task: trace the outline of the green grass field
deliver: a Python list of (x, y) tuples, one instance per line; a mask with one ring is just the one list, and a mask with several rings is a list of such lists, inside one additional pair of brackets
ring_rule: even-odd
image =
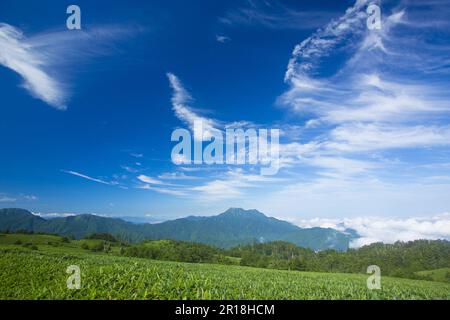
[(450, 268), (442, 268), (440, 269), (430, 270), (417, 272), (416, 274), (420, 276), (426, 277), (428, 279), (433, 281), (448, 282), (450, 283)]
[[(0, 299), (450, 299), (450, 284), (439, 282), (382, 277), (382, 290), (367, 290), (366, 285), (367, 275), (320, 273), (274, 270), (212, 264), (196, 264), (160, 261), (116, 256), (114, 250), (110, 253), (97, 253), (81, 249), (81, 241), (62, 242), (62, 238), (56, 236), (36, 235), (0, 235)], [(81, 270), (81, 290), (71, 290), (67, 288), (66, 281), (69, 276), (65, 271), (69, 265), (78, 265)], [(38, 247), (33, 249), (23, 243), (32, 243)]]

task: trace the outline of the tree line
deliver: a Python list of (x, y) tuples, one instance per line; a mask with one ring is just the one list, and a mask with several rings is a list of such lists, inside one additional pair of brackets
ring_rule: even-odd
[(120, 253), (126, 256), (141, 257), (153, 259), (202, 263), (238, 264), (242, 266), (249, 266), (261, 268), (321, 272), (360, 273), (365, 273), (369, 265), (376, 265), (380, 267), (383, 275), (418, 279), (426, 277), (420, 276), (415, 272), (450, 267), (450, 242), (445, 240), (418, 240), (407, 242), (397, 242), (393, 244), (375, 243), (356, 249), (350, 249), (345, 252), (330, 250), (316, 252), (312, 250), (296, 246), (288, 242), (278, 241), (238, 246), (227, 250), (213, 247), (208, 245), (190, 242), (167, 240), (153, 240), (124, 248)]
[(365, 273), (368, 265), (377, 265), (381, 268), (382, 274), (397, 277), (422, 278), (416, 274), (417, 271), (430, 270), (450, 267), (450, 242), (445, 240), (416, 240), (408, 242), (396, 242), (392, 244), (375, 243), (356, 249), (350, 249), (344, 252), (329, 250), (315, 252), (309, 249), (301, 248), (289, 243), (280, 241), (260, 244), (256, 243), (244, 246), (239, 246), (229, 250), (229, 255), (241, 258), (240, 263), (242, 265), (266, 268), (322, 272)]

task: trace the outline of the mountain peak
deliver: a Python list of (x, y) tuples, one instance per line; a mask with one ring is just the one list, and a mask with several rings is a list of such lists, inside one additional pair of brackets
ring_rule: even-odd
[(243, 217), (253, 216), (256, 217), (266, 217), (264, 214), (259, 211), (255, 209), (251, 209), (247, 210), (240, 208), (232, 208), (234, 207), (230, 208), (218, 216), (224, 216)]
[(29, 210), (18, 208), (3, 208), (5, 209), (0, 209), (0, 214), (7, 216), (7, 215), (15, 217), (31, 217), (40, 218), (40, 217), (33, 215)]

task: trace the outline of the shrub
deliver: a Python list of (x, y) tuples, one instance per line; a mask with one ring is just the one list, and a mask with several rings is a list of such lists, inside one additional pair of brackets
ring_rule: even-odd
[(62, 237), (61, 241), (64, 243), (69, 243), (70, 241), (70, 239), (69, 238), (65, 236), (66, 237)]
[(108, 233), (93, 233), (95, 234), (91, 234), (85, 237), (85, 239), (94, 239), (107, 241), (112, 242), (118, 242), (118, 240), (112, 235)]
[(102, 251), (104, 250), (104, 243), (102, 242), (98, 242), (100, 243), (97, 243), (91, 246), (90, 249), (95, 252)]

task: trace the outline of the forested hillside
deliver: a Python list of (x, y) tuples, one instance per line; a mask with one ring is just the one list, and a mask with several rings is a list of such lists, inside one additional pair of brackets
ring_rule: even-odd
[(317, 252), (296, 246), (290, 243), (280, 241), (263, 244), (256, 243), (252, 245), (235, 247), (229, 251), (229, 255), (241, 258), (241, 265), (282, 269), (290, 269), (308, 271), (333, 272), (365, 273), (368, 265), (377, 265), (381, 268), (382, 274), (400, 277), (419, 278), (416, 272), (424, 270), (430, 270), (450, 267), (450, 242), (443, 240), (418, 240), (409, 242), (397, 242), (393, 244), (376, 243), (356, 249), (350, 249), (345, 252), (339, 252), (332, 250)]

